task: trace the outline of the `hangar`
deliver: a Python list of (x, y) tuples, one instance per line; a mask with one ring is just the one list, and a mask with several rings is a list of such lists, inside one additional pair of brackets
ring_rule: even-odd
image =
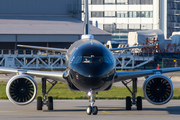
[[(30, 0), (32, 1), (26, 0), (1, 0), (0, 3), (0, 49), (17, 49), (16, 46), (18, 44), (34, 45), (43, 46), (56, 47), (67, 48), (74, 42), (81, 38), (81, 36), (83, 33), (83, 23), (81, 20), (81, 16), (82, 12), (81, 7), (81, 0), (68, 0), (64, 1), (60, 0)], [(111, 34), (100, 29), (92, 26), (90, 26), (90, 34), (93, 34), (96, 39), (103, 43), (104, 43), (111, 39)]]

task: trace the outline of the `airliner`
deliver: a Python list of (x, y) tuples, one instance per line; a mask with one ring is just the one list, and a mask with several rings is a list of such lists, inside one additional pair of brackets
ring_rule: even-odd
[[(84, 91), (89, 97), (90, 105), (87, 107), (86, 112), (89, 116), (90, 114), (97, 115), (98, 111), (98, 107), (94, 105), (95, 103), (95, 99), (94, 95), (99, 92), (104, 91), (110, 90), (115, 82), (122, 82), (133, 96), (126, 96), (126, 110), (131, 110), (132, 105), (136, 106), (138, 110), (142, 110), (142, 97), (136, 97), (137, 89), (137, 78), (145, 76), (146, 79), (143, 85), (143, 89), (144, 97), (151, 103), (157, 105), (161, 105), (165, 104), (170, 101), (173, 95), (174, 91), (174, 87), (172, 82), (170, 78), (161, 73), (180, 71), (180, 67), (159, 69), (145, 70), (139, 71), (117, 72), (116, 69), (116, 63), (112, 51), (123, 50), (138, 48), (148, 47), (152, 47), (154, 45), (146, 45), (130, 47), (122, 48), (115, 48), (109, 49), (101, 43), (93, 38), (93, 35), (89, 34), (88, 2), (89, 1), (85, 0), (85, 11), (84, 30), (84, 34), (81, 39), (75, 42), (67, 49), (53, 48), (36, 46), (22, 45), (17, 46), (22, 47), (52, 51), (62, 52), (66, 53), (66, 70), (63, 72), (54, 72), (31, 70), (17, 69), (0, 67), (0, 72), (5, 73), (17, 73), (8, 82), (6, 88), (6, 93), (9, 100), (13, 103), (19, 105), (26, 105), (32, 102), (36, 98), (37, 92), (37, 85), (33, 77), (42, 77), (42, 93), (43, 97), (37, 96), (37, 110), (42, 110), (44, 105), (47, 105), (48, 110), (53, 110), (53, 98), (47, 95), (49, 92), (56, 84), (59, 81), (66, 83), (68, 88), (73, 91)], [(47, 90), (46, 87), (46, 83), (47, 81), (53, 85)], [(128, 85), (132, 81), (132, 91)], [(121, 94), (121, 91), (118, 92)]]

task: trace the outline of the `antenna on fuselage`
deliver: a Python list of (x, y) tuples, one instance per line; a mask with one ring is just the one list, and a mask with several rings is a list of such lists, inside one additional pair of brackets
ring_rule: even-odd
[(88, 0), (84, 0), (84, 7), (85, 5), (84, 10), (84, 33), (81, 37), (81, 39), (94, 39), (94, 36), (89, 34), (89, 13), (88, 4)]

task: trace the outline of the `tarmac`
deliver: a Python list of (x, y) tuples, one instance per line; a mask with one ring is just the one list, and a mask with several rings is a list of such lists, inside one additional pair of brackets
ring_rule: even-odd
[[(21, 106), (13, 104), (8, 100), (0, 100), (0, 120), (5, 120), (3, 119), (10, 120), (33, 120), (31, 119), (38, 120), (58, 120), (56, 119), (63, 120), (90, 120), (94, 119), (103, 120), (117, 119), (140, 120), (153, 120), (151, 119), (160, 120), (178, 120), (180, 117), (180, 100), (172, 100), (168, 103), (164, 105), (154, 105), (145, 100), (143, 100), (143, 110), (139, 111), (140, 110), (136, 110), (136, 106), (132, 106), (132, 110), (129, 111), (125, 110), (125, 100), (96, 100), (95, 106), (96, 105), (97, 106), (99, 110), (98, 115), (87, 115), (86, 113), (86, 109), (89, 104), (89, 100), (54, 100), (54, 109), (53, 111), (49, 111), (47, 110), (47, 106), (44, 106), (42, 111), (37, 111), (36, 108), (36, 100), (29, 104), (24, 106)], [(180, 86), (180, 77), (179, 73), (175, 74), (176, 73), (172, 74), (167, 74), (168, 78), (169, 77), (173, 76), (172, 79), (175, 88)], [(2, 80), (6, 82), (14, 75), (10, 74), (7, 76), (3, 74), (0, 74), (0, 81)], [(138, 78), (138, 86), (142, 87), (143, 84), (145, 80), (144, 77), (140, 77), (142, 78)], [(123, 86), (121, 82), (119, 82), (114, 84), (114, 86)], [(41, 82), (41, 78), (35, 78), (36, 82)]]
[(86, 108), (89, 104), (89, 100), (54, 100), (54, 110), (52, 111), (48, 111), (46, 106), (43, 107), (43, 110), (39, 111), (36, 110), (36, 101), (33, 102), (28, 105), (24, 106), (19, 106), (11, 103), (10, 101), (6, 100), (0, 100), (0, 120), (33, 120), (65, 120), (94, 120), (92, 119), (101, 120), (117, 120), (121, 119), (121, 120), (125, 119), (130, 120), (153, 120), (151, 119), (160, 120), (178, 120), (180, 117), (180, 100), (172, 100), (168, 103), (164, 105), (153, 105), (148, 102), (145, 100), (143, 100), (143, 110), (136, 110), (135, 106), (132, 107), (132, 110), (129, 111), (125, 110), (125, 100), (96, 100), (95, 106), (96, 105), (97, 106), (99, 110), (97, 115), (87, 115), (86, 112)]

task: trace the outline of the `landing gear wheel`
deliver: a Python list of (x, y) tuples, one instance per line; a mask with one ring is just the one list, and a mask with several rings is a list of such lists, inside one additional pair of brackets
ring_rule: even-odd
[(48, 105), (48, 110), (53, 110), (53, 97), (48, 97), (48, 102), (47, 107)]
[(97, 115), (98, 111), (98, 107), (96, 106), (94, 106), (93, 109), (93, 115)]
[(37, 110), (42, 110), (42, 97), (37, 97)]
[(132, 105), (131, 101), (131, 97), (127, 96), (129, 97), (126, 97), (126, 110), (131, 110), (131, 105)]
[(137, 97), (137, 101), (136, 106), (137, 106), (137, 110), (142, 110), (142, 97), (138, 96), (140, 97)]
[(90, 106), (88, 106), (86, 110), (86, 113), (89, 115), (91, 115), (92, 111), (92, 107)]

